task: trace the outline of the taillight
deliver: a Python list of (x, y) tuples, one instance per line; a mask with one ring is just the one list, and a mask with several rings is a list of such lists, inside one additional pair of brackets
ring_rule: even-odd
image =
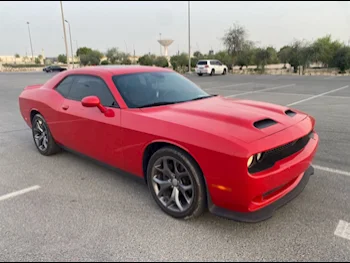
[(205, 68), (209, 68), (209, 66), (207, 65), (205, 65)]

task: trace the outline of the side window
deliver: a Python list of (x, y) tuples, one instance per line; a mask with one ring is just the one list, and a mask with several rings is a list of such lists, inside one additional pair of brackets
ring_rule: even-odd
[(217, 61), (217, 65), (218, 65), (222, 66), (223, 64), (219, 61)]
[(217, 65), (217, 62), (215, 61), (210, 61), (210, 64), (213, 65)]
[(59, 85), (54, 89), (59, 93), (64, 97), (67, 98), (72, 84), (74, 80), (74, 76), (69, 76), (59, 83)]
[(85, 97), (90, 96), (95, 96), (99, 97), (102, 105), (108, 107), (116, 106), (117, 105), (108, 87), (103, 80), (99, 78), (91, 76), (76, 76), (75, 81), (70, 91), (68, 98), (73, 100), (80, 101)]

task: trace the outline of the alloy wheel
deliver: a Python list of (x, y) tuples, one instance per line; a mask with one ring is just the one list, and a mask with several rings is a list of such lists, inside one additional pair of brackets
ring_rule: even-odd
[(33, 128), (34, 134), (34, 138), (36, 146), (38, 147), (40, 151), (46, 151), (48, 147), (48, 132), (46, 127), (44, 123), (41, 119), (37, 119), (35, 123)]
[(166, 157), (162, 157), (157, 160), (152, 168), (152, 185), (156, 195), (158, 199), (164, 207), (173, 212), (184, 212), (190, 208), (194, 200), (194, 185), (191, 177), (188, 171), (184, 165), (179, 161), (174, 158), (168, 156)]

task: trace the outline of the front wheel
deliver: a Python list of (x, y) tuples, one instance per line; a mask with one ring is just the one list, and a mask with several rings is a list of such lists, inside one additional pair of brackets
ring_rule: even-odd
[(44, 118), (41, 114), (36, 114), (33, 119), (32, 122), (32, 133), (34, 141), (35, 144), (38, 150), (42, 155), (49, 156), (54, 154), (60, 151), (60, 147), (58, 146), (52, 136), (48, 126)]
[(188, 219), (200, 216), (204, 212), (206, 201), (205, 183), (201, 173), (192, 159), (187, 153), (172, 147), (166, 147), (157, 151), (150, 159), (147, 170), (147, 180), (150, 191), (154, 199), (160, 208), (167, 214), (175, 218)]

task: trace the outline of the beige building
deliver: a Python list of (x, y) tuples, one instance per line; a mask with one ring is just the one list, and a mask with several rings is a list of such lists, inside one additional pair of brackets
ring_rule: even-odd
[[(4, 55), (6, 56), (0, 56), (0, 63), (3, 64), (33, 64), (35, 63), (35, 59), (39, 57), (38, 56), (34, 56), (33, 60), (31, 56), (21, 56), (17, 57), (13, 55), (12, 56), (6, 55), (8, 56)], [(41, 57), (41, 64), (43, 64), (45, 58), (43, 57)]]

